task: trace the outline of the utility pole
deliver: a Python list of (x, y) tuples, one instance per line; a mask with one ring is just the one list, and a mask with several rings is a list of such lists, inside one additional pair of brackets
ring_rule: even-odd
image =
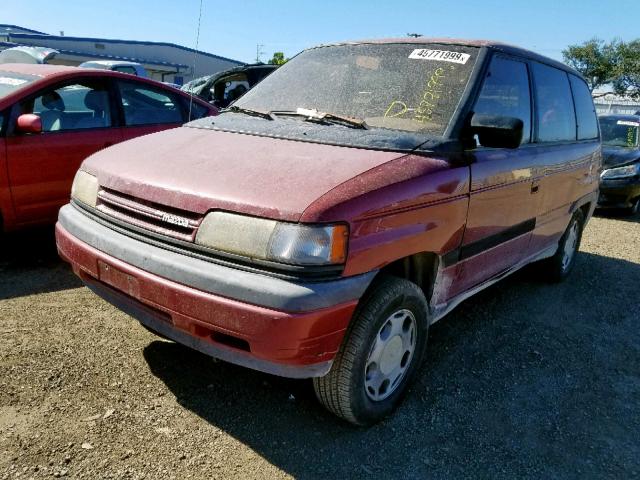
[(262, 47), (264, 47), (264, 44), (257, 44), (256, 49), (256, 62), (259, 63), (261, 62), (260, 56), (264, 54), (264, 50), (263, 52)]

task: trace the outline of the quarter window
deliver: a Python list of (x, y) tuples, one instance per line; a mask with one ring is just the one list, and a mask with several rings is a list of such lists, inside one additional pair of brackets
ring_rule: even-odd
[(591, 94), (585, 82), (573, 75), (569, 75), (575, 104), (577, 122), (578, 140), (585, 140), (598, 138), (598, 122)]
[(538, 141), (545, 142), (576, 141), (576, 120), (571, 90), (567, 73), (555, 68), (533, 62), (533, 68), (536, 97), (538, 128)]
[(168, 92), (146, 85), (130, 82), (118, 82), (119, 89), (125, 118), (125, 125), (131, 126), (159, 124), (183, 123), (183, 112), (177, 98)]
[(524, 123), (522, 144), (529, 143), (531, 136), (531, 100), (527, 65), (522, 62), (505, 58), (497, 55), (492, 61), (473, 112), (480, 114), (507, 116), (521, 119)]
[(137, 75), (137, 71), (133, 67), (129, 66), (118, 66), (113, 69), (113, 70), (119, 72), (125, 73), (133, 75)]

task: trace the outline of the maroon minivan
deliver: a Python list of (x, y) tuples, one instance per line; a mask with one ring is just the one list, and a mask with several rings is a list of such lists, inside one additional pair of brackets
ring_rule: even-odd
[(333, 413), (355, 424), (366, 425), (380, 420), (398, 405), (425, 355), (428, 328), (462, 301), (531, 262), (541, 261), (550, 280), (563, 280), (571, 271), (584, 227), (596, 204), (601, 158), (599, 127), (587, 84), (573, 69), (535, 53), (493, 42), (417, 38), (333, 44), (303, 51), (217, 117), (200, 119), (181, 128), (118, 144), (87, 159), (75, 178), (71, 203), (60, 211), (57, 232), (58, 250), (91, 289), (160, 335), (226, 361), (285, 377), (312, 378), (319, 400)]

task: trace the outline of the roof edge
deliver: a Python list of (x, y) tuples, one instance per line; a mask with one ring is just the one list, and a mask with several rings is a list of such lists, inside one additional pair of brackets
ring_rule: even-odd
[[(34, 34), (44, 35), (48, 35), (46, 33), (27, 28), (16, 25), (10, 24), (0, 24), (0, 28), (4, 27), (7, 28), (14, 28), (18, 29)], [(16, 32), (17, 35), (20, 32)]]
[(531, 50), (504, 42), (492, 40), (480, 39), (464, 39), (445, 37), (419, 37), (415, 38), (407, 37), (401, 37), (395, 38), (368, 39), (348, 41), (334, 42), (319, 45), (308, 48), (310, 49), (344, 45), (371, 44), (391, 44), (395, 43), (416, 44), (422, 44), (435, 43), (475, 47), (480, 48), (488, 48), (508, 54), (518, 55), (532, 59), (566, 71), (583, 78), (581, 74), (573, 68), (559, 61)]
[(221, 56), (169, 42), (158, 42), (134, 40), (113, 39), (109, 39), (90, 37), (81, 37), (52, 35), (40, 33), (35, 34), (27, 33), (12, 33), (10, 37), (17, 39), (23, 38), (36, 40), (40, 38), (44, 40), (59, 40), (84, 41), (98, 43), (123, 43), (154, 46), (162, 46), (175, 48), (193, 53), (197, 53), (208, 57), (230, 62), (240, 65), (244, 65), (244, 62), (226, 57)]

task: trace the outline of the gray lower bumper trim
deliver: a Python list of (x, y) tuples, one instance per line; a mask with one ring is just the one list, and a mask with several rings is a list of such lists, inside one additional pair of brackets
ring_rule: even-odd
[(359, 299), (371, 282), (376, 272), (331, 281), (302, 283), (276, 278), (263, 274), (244, 271), (224, 266), (171, 251), (137, 240), (115, 231), (93, 220), (70, 204), (61, 209), (59, 215), (59, 223), (70, 234), (92, 247), (119, 260), (153, 274), (209, 293), (273, 309), (290, 312), (305, 312), (329, 307)]
[(87, 283), (88, 287), (96, 294), (137, 320), (141, 323), (164, 337), (218, 359), (245, 367), (282, 377), (304, 379), (304, 378), (321, 377), (328, 373), (332, 365), (331, 361), (302, 366), (295, 366), (280, 364), (252, 357), (249, 353), (237, 352), (227, 347), (219, 347), (214, 344), (200, 339), (178, 329), (166, 322), (157, 318), (152, 311), (141, 304), (124, 298), (123, 295), (97, 283)]

